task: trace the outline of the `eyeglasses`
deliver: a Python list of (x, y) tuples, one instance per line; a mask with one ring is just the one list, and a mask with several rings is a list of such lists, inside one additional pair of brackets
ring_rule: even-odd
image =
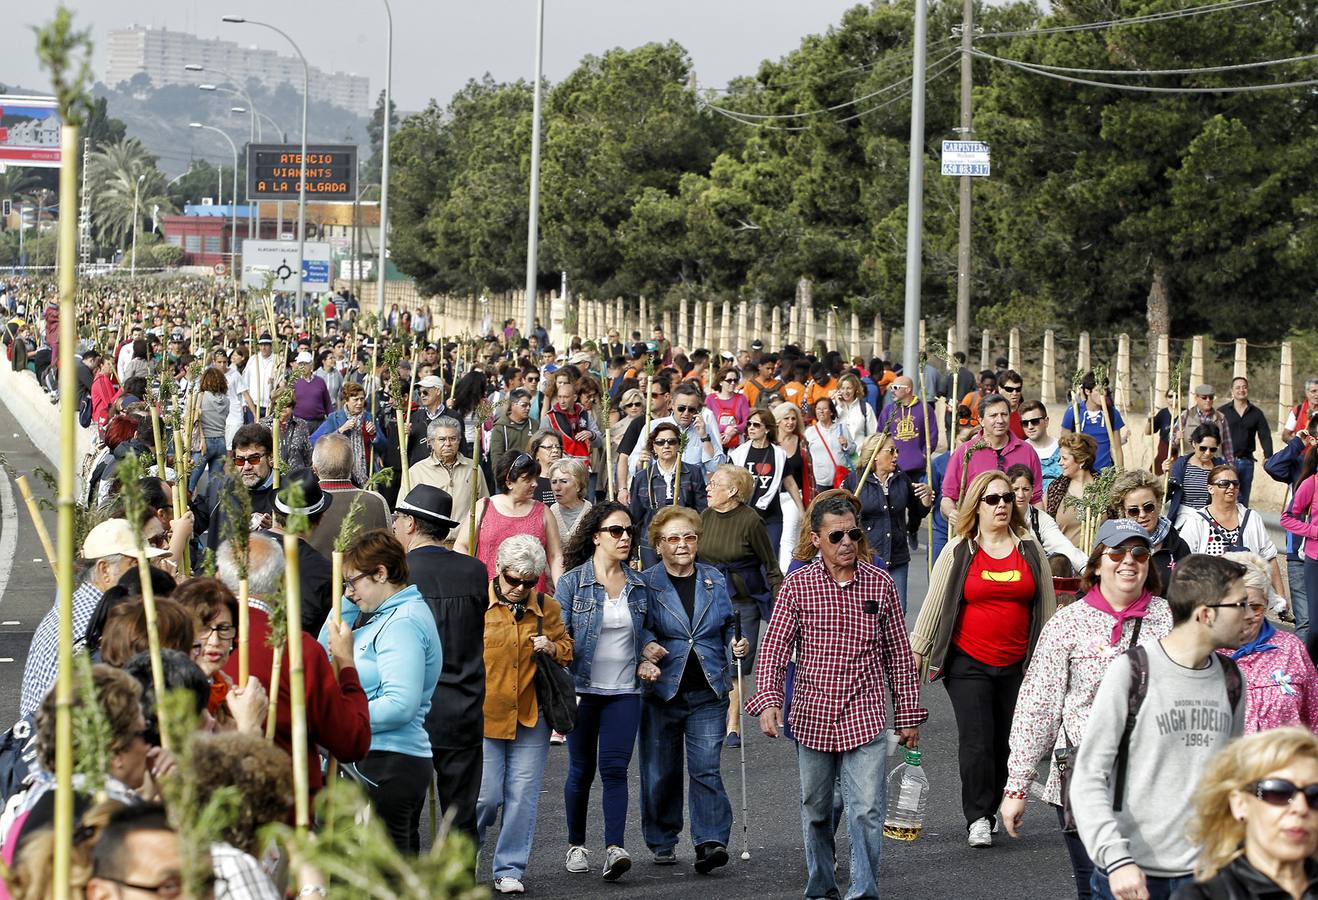
[[(140, 884), (98, 874), (93, 877), (135, 890), (156, 895), (169, 900), (184, 896), (184, 883), (178, 876), (171, 876), (159, 884), (153, 886)], [(212, 874), (203, 878), (202, 891), (202, 896), (214, 896), (216, 888), (225, 884), (223, 879)]]
[(1250, 604), (1246, 601), (1243, 600), (1238, 602), (1228, 603), (1204, 604), (1208, 608), (1235, 608), (1243, 610), (1249, 608)]
[(1133, 547), (1112, 547), (1105, 550), (1104, 555), (1114, 563), (1121, 563), (1128, 555), (1136, 562), (1143, 562), (1150, 558), (1152, 552), (1148, 547), (1140, 546)]
[(265, 457), (263, 452), (245, 455), (235, 452), (231, 454), (231, 461), (236, 468), (241, 468), (247, 466), (259, 466)]
[(862, 539), (864, 534), (861, 528), (857, 527), (851, 529), (845, 530), (840, 529), (831, 531), (827, 534), (828, 540), (833, 544), (838, 544), (842, 541), (844, 537), (849, 539), (853, 543), (859, 543)]
[(675, 408), (678, 413), (694, 413), (699, 410), (699, 406), (693, 406), (678, 405)]
[(632, 408), (637, 408), (643, 405), (641, 401), (635, 401), (623, 404), (623, 408), (629, 409)]
[(655, 446), (670, 446), (678, 444), (679, 442), (677, 438), (658, 438), (653, 441)]
[(1002, 385), (1000, 389), (1001, 391), (1009, 393), (1021, 393), (1023, 389), (1023, 385)]
[(1198, 445), (1197, 449), (1201, 452), (1214, 452), (1218, 449), (1217, 445)]
[(1137, 517), (1142, 513), (1147, 514), (1152, 514), (1157, 509), (1157, 505), (1153, 501), (1149, 501), (1139, 506), (1127, 506), (1125, 509), (1126, 516), (1133, 519)]
[(527, 590), (532, 590), (539, 583), (539, 577), (528, 579), (517, 578), (506, 571), (502, 573), (503, 577), (509, 586), (513, 589), (521, 588)]
[(695, 545), (698, 541), (698, 534), (690, 533), (679, 535), (667, 535), (662, 537), (661, 540), (670, 546), (674, 547), (680, 544), (690, 544)]
[(985, 494), (981, 497), (981, 503), (988, 506), (995, 507), (1004, 503), (1009, 504), (1015, 501), (1015, 495), (1011, 492), (1003, 492), (1005, 493)]
[(1022, 419), (1020, 424), (1024, 427), (1031, 427), (1038, 426), (1044, 419), (1044, 417), (1036, 417), (1038, 418), (1026, 419)]
[(636, 532), (635, 526), (624, 526), (615, 524), (597, 529), (595, 533), (607, 533), (616, 541), (620, 541), (625, 537), (632, 538)]
[(537, 451), (557, 451), (561, 449), (557, 443), (547, 443), (545, 444), (537, 445)]
[(343, 594), (355, 593), (355, 586), (357, 582), (364, 578), (368, 577), (371, 573), (359, 573), (358, 575), (345, 579), (343, 585)]
[(1226, 490), (1238, 490), (1240, 483), (1238, 480), (1220, 479), (1215, 481), (1211, 482), (1212, 486), (1218, 487), (1219, 489)]
[(223, 623), (223, 624), (208, 626), (203, 626), (197, 631), (196, 637), (200, 642), (207, 642), (212, 635), (218, 636), (223, 642), (232, 639), (236, 633), (236, 629), (234, 625), (230, 623)]
[(1288, 805), (1297, 794), (1304, 794), (1306, 805), (1311, 809), (1318, 809), (1318, 784), (1312, 784), (1301, 787), (1286, 779), (1276, 778), (1260, 779), (1247, 787), (1250, 793), (1267, 804), (1280, 807)]

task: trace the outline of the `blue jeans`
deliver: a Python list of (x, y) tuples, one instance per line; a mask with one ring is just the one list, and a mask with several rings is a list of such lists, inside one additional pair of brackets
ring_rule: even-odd
[(1062, 830), (1062, 835), (1069, 857), (1075, 880), (1078, 900), (1092, 900), (1091, 882), (1094, 869), (1092, 861), (1078, 834), (1065, 832), (1065, 818), (1061, 806), (1053, 806)]
[(1295, 634), (1302, 640), (1307, 641), (1309, 620), (1310, 621), (1304, 559), (1299, 552), (1289, 552), (1286, 557), (1286, 569), (1292, 609), (1295, 619)]
[[(1195, 883), (1192, 875), (1167, 878), (1146, 876), (1147, 887), (1150, 900), (1169, 900), (1176, 890), (1182, 886)], [(1109, 877), (1096, 867), (1091, 877), (1090, 886), (1094, 900), (1115, 900), (1109, 886)]]
[[(909, 563), (905, 563), (897, 566), (890, 566), (888, 571), (894, 580), (902, 612), (905, 613), (907, 608), (907, 597), (908, 575)], [(901, 539), (900, 535), (893, 539)]]
[(882, 732), (868, 743), (845, 752), (816, 751), (798, 744), (798, 765), (801, 784), (802, 808), (801, 814), (807, 866), (806, 898), (838, 898), (839, 893), (835, 875), (834, 782), (840, 776), (851, 848), (850, 879), (846, 900), (880, 897), (877, 881), (880, 861), (886, 782), (887, 734)]
[(1249, 506), (1250, 494), (1254, 477), (1255, 461), (1236, 458), (1233, 463), (1240, 481), (1239, 494), (1239, 503)]
[(729, 701), (707, 687), (680, 693), (668, 702), (649, 695), (642, 704), (640, 727), (640, 762), (642, 829), (647, 846), (653, 851), (670, 850), (676, 846), (683, 825), (682, 806), (683, 751), (685, 747), (692, 844), (696, 846), (713, 841), (727, 846), (732, 826), (732, 807), (721, 775), (720, 760)]
[(205, 437), (205, 451), (192, 453), (192, 462), (193, 468), (188, 481), (188, 492), (194, 491), (204, 471), (208, 465), (210, 472), (210, 476), (213, 482), (223, 472), (226, 453), (226, 445), (224, 437)]
[(503, 807), (502, 821), (493, 855), (493, 877), (522, 878), (527, 865), (535, 832), (540, 794), (549, 743), (549, 729), (542, 715), (533, 728), (518, 724), (515, 740), (484, 739), (481, 784), (477, 804), (478, 841), (482, 844), (486, 829), (493, 825)]
[(579, 694), (576, 728), (567, 735), (569, 770), (563, 788), (570, 845), (584, 845), (590, 793), (597, 767), (601, 778), (606, 846), (623, 846), (628, 806), (628, 770), (639, 726), (640, 698), (638, 694), (609, 695)]

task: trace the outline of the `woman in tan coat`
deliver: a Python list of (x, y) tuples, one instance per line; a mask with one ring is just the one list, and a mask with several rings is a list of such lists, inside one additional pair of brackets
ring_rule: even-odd
[(513, 535), (498, 546), (485, 621), (484, 658), (486, 681), (484, 708), (483, 770), (477, 806), (477, 826), (480, 844), (503, 807), (503, 816), (493, 854), (494, 889), (498, 893), (523, 893), (522, 879), (529, 859), (549, 741), (549, 728), (539, 709), (534, 682), (534, 650), (544, 650), (563, 666), (572, 660), (573, 641), (564, 628), (560, 605), (552, 596), (534, 590), (548, 563), (544, 547), (531, 535)]

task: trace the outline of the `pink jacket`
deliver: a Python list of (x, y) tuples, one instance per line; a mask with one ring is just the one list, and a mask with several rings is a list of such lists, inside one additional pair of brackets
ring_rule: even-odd
[[(1243, 733), (1249, 734), (1287, 726), (1301, 726), (1313, 731), (1318, 730), (1318, 673), (1309, 657), (1303, 642), (1292, 633), (1278, 629), (1269, 640), (1276, 648), (1246, 655), (1237, 660), (1247, 687), (1246, 719)], [(1232, 650), (1224, 649), (1217, 652), (1230, 656)]]
[[(1283, 509), (1280, 522), (1285, 530), (1304, 539), (1304, 554), (1308, 559), (1318, 560), (1318, 473), (1306, 479), (1298, 488), (1291, 503)], [(1293, 510), (1307, 513), (1307, 522), (1292, 514)]]
[[(975, 477), (985, 471), (999, 470), (1004, 472), (1012, 465), (1018, 463), (1026, 465), (1032, 471), (1034, 487), (1031, 504), (1041, 503), (1043, 479), (1038, 455), (1030, 444), (1009, 432), (1007, 444), (1000, 453), (986, 446), (976, 450), (970, 449), (982, 440), (982, 434), (977, 434), (968, 441), (958, 446), (951, 454), (941, 488), (941, 496), (960, 501), (963, 483), (967, 488)], [(963, 479), (963, 465), (966, 473)]]

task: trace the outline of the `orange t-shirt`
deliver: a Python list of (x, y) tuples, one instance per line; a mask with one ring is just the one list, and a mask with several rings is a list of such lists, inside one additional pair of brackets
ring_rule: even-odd
[(813, 405), (822, 397), (828, 397), (831, 392), (837, 389), (838, 383), (836, 379), (830, 378), (828, 382), (822, 384), (814, 383), (810, 386), (807, 392), (807, 402), (811, 410), (810, 416), (813, 416)]
[(781, 390), (784, 400), (791, 403), (800, 410), (806, 395), (806, 389), (804, 385), (796, 381), (783, 383)]

